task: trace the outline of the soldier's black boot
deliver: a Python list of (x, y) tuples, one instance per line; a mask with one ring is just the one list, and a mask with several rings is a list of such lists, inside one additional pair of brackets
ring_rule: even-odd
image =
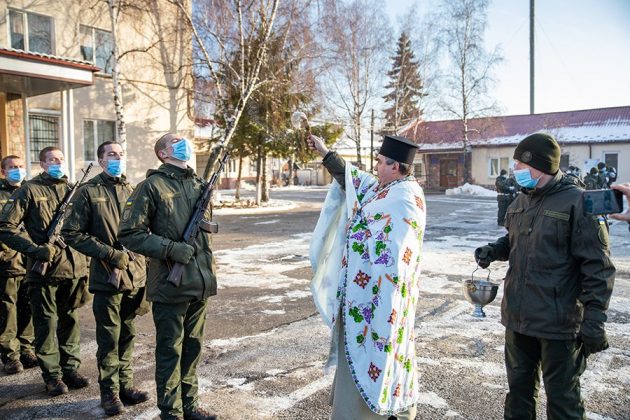
[(76, 371), (72, 371), (63, 375), (63, 380), (70, 388), (74, 389), (78, 389), (86, 387), (91, 383), (88, 378), (80, 374)]
[(8, 360), (4, 365), (4, 372), (11, 375), (12, 374), (16, 374), (24, 370), (24, 367), (22, 363), (17, 359), (13, 359), (15, 360)]
[(149, 400), (149, 393), (145, 391), (140, 390), (136, 388), (128, 388), (120, 391), (120, 400), (126, 405), (135, 405)]
[(110, 391), (106, 391), (101, 393), (101, 406), (107, 416), (114, 416), (120, 414), (124, 411), (124, 406), (120, 399), (118, 394)]
[(199, 407), (193, 411), (194, 412), (184, 413), (184, 420), (216, 420), (216, 416), (212, 415), (206, 410), (200, 407)]
[(46, 387), (48, 395), (52, 397), (68, 393), (68, 387), (60, 378), (50, 379), (50, 380), (46, 381)]
[(35, 354), (31, 351), (23, 353), (20, 357), (20, 360), (26, 370), (27, 369), (33, 368), (38, 366), (38, 360)]

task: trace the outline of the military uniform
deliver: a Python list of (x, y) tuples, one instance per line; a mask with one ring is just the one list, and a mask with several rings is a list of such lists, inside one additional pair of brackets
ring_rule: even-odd
[[(27, 267), (26, 282), (29, 286), (29, 291), (35, 334), (34, 346), (44, 380), (47, 384), (65, 378), (74, 379), (80, 364), (80, 338), (79, 319), (76, 309), (84, 303), (85, 292), (87, 288), (86, 263), (85, 257), (69, 247), (63, 249), (57, 246), (53, 259), (45, 276), (31, 272), (37, 247), (47, 242), (47, 231), (57, 208), (69, 189), (67, 178), (57, 179), (43, 172), (31, 180), (23, 183), (14, 193), (0, 213), (0, 241), (27, 256)], [(23, 223), (27, 235), (24, 234), (19, 226)]]
[(497, 224), (503, 227), (507, 208), (514, 198), (515, 193), (515, 189), (513, 184), (509, 178), (508, 179), (505, 175), (501, 175), (496, 178), (495, 183), (497, 194), (498, 209), (497, 218)]
[(587, 190), (591, 190), (598, 189), (598, 183), (599, 181), (596, 175), (590, 173), (585, 176), (583, 181), (585, 185), (585, 189)]
[[(33, 351), (33, 343), (34, 337), (31, 312), (27, 292), (27, 287), (24, 282), (26, 260), (23, 255), (1, 243), (0, 244), (0, 355), (4, 364), (10, 361), (19, 360), (21, 355), (31, 355)], [(0, 207), (7, 203), (11, 195), (18, 187), (12, 185), (3, 178), (0, 182)]]
[(510, 389), (506, 399), (505, 418), (535, 418), (536, 391), (539, 387), (538, 369), (542, 369), (547, 397), (547, 413), (549, 419), (585, 419), (583, 400), (581, 401), (579, 379), (586, 366), (586, 356), (579, 340), (579, 334), (590, 337), (605, 337), (604, 328), (605, 314), (612, 292), (615, 269), (609, 257), (608, 228), (605, 221), (583, 213), (582, 190), (574, 177), (565, 176), (560, 171), (542, 188), (520, 194), (508, 209), (505, 225), (509, 233), (490, 245), (493, 249), (493, 260), (509, 260), (509, 269), (504, 281), (504, 296), (502, 302), (502, 322), (506, 329), (506, 364)]
[(136, 332), (134, 322), (136, 315), (146, 307), (145, 296), (146, 266), (145, 257), (138, 255), (120, 274), (118, 287), (108, 281), (113, 272), (111, 260), (116, 253), (124, 252), (117, 239), (120, 216), (127, 200), (133, 190), (123, 177), (117, 179), (102, 172), (79, 188), (72, 202), (72, 211), (66, 218), (62, 230), (62, 234), (67, 243), (81, 253), (91, 257), (89, 290), (94, 294), (93, 311), (96, 322), (96, 337), (98, 345), (97, 360), (101, 395), (118, 392), (133, 389), (133, 379), (132, 358)]
[(119, 240), (127, 248), (150, 258), (147, 281), (147, 299), (153, 303), (153, 316), (156, 329), (156, 378), (158, 405), (163, 419), (175, 418), (194, 412), (198, 407), (198, 384), (196, 372), (202, 349), (207, 297), (216, 294), (216, 282), (210, 234), (201, 232), (195, 243), (196, 253), (185, 267), (179, 288), (166, 280), (173, 264), (170, 259), (171, 252), (182, 240), (183, 233), (204, 185), (191, 168), (183, 169), (170, 164), (163, 164), (156, 170), (148, 171), (146, 180), (140, 183), (127, 201), (120, 227)]

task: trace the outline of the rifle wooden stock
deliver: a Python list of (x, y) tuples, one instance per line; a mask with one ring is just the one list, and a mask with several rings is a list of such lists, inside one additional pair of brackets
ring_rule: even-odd
[(170, 273), (169, 271), (168, 281), (174, 285), (175, 287), (179, 287), (181, 283), (181, 278), (183, 274), (185, 268), (184, 264), (179, 263), (175, 263), (172, 267)]

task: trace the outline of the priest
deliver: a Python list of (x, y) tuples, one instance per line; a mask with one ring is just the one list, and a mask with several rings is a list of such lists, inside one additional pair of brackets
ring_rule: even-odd
[(309, 135), (308, 146), (323, 157), (323, 164), (334, 179), (322, 209), (311, 243), (310, 257), (314, 275), (311, 288), (316, 305), (324, 321), (332, 330), (331, 347), (326, 368), (336, 367), (331, 402), (333, 419), (379, 419), (394, 416), (398, 419), (415, 419), (418, 394), (414, 329), (415, 314), (419, 288), (422, 251), (426, 212), (423, 190), (412, 174), (417, 144), (402, 137), (385, 136), (377, 158), (376, 177), (344, 161), (337, 153), (329, 151), (320, 137)]

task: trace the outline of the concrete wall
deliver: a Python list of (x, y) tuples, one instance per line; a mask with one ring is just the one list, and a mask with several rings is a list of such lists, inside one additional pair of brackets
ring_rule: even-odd
[[(167, 131), (176, 132), (193, 139), (193, 122), (189, 117), (188, 109), (192, 107), (187, 88), (192, 86), (190, 67), (192, 45), (189, 31), (183, 27), (183, 19), (177, 17), (178, 9), (164, 0), (149, 1), (146, 11), (125, 13), (119, 23), (119, 54), (125, 53), (120, 61), (123, 91), (124, 112), (127, 128), (128, 177), (133, 183), (142, 180), (147, 169), (156, 167), (159, 163), (153, 152), (153, 145), (156, 139)], [(19, 9), (52, 16), (54, 24), (54, 55), (81, 60), (79, 30), (81, 24), (108, 31), (112, 29), (107, 8), (103, 3), (87, 0), (54, 0), (24, 1), (9, 0), (0, 3), (0, 45), (8, 48), (7, 8)], [(106, 74), (96, 74), (94, 86), (74, 90), (74, 127), (76, 168), (80, 169), (88, 164), (84, 160), (84, 141), (83, 126), (86, 119), (115, 121), (112, 77)], [(29, 110), (61, 110), (60, 93), (29, 98)]]

